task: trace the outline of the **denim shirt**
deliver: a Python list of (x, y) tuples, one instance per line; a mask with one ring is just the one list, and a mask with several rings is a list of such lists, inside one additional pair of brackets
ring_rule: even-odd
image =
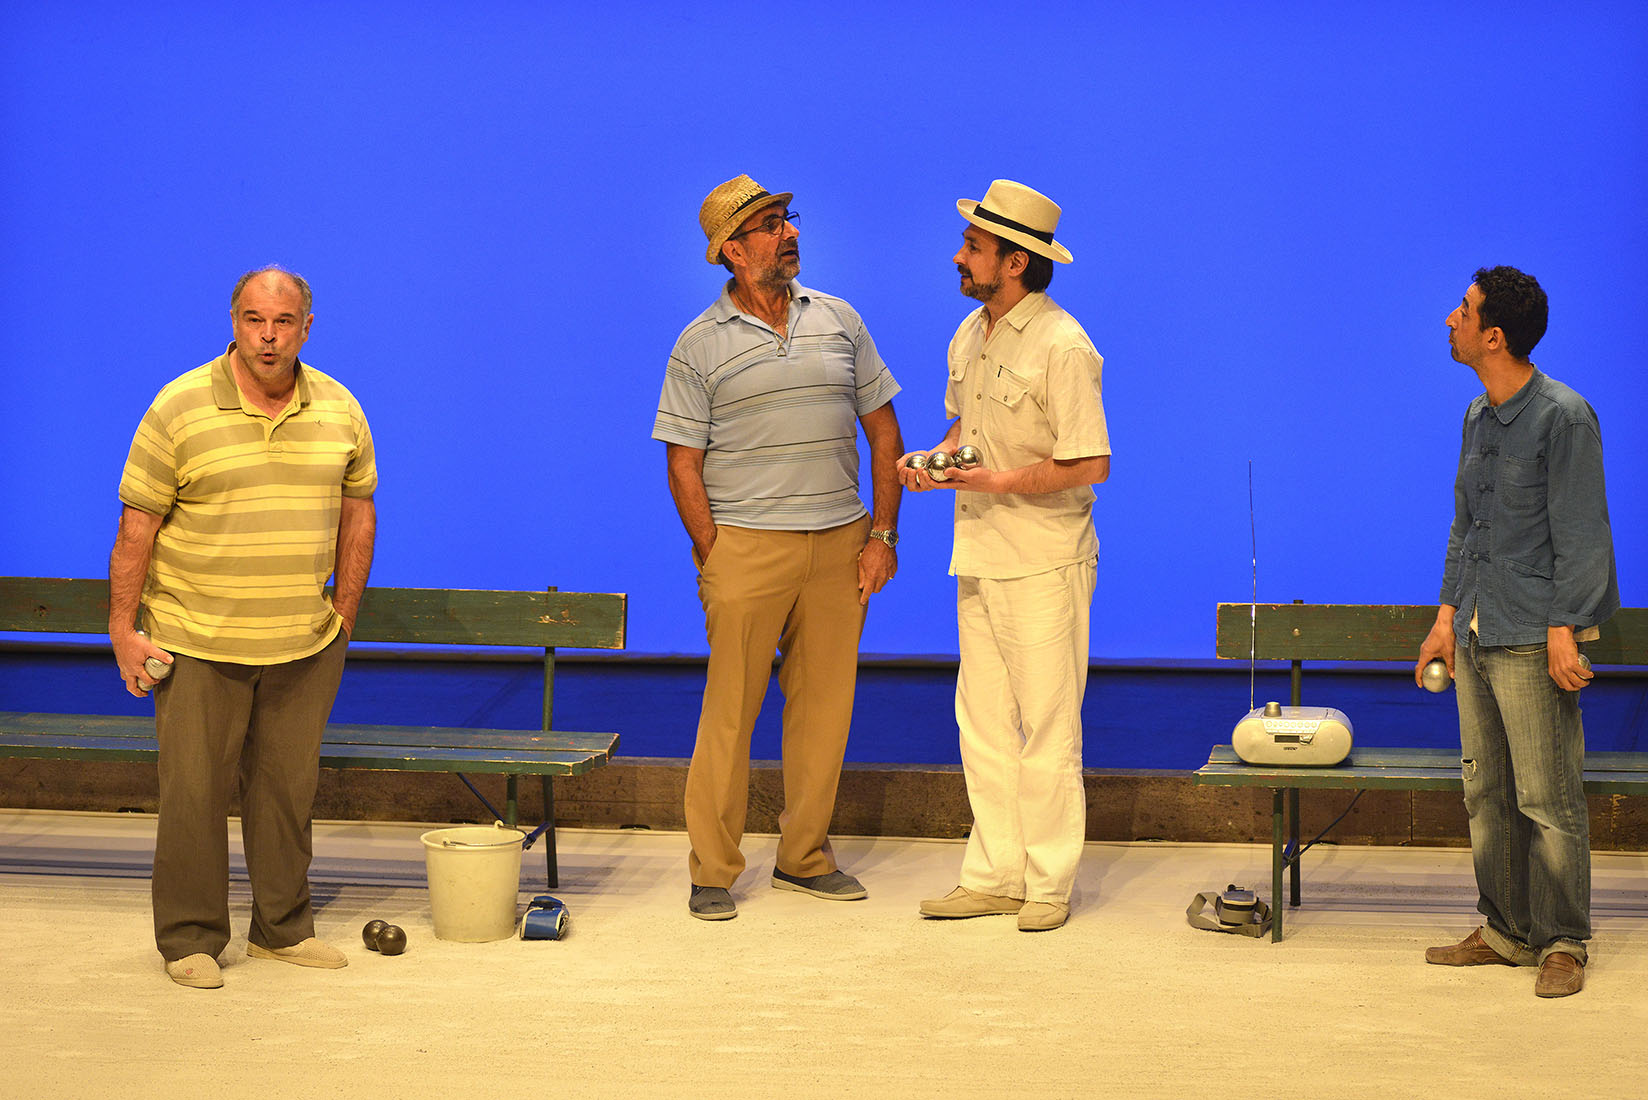
[(1620, 605), (1610, 524), (1604, 490), (1603, 456), (1597, 416), (1582, 396), (1535, 368), (1528, 383), (1498, 407), (1490, 405), (1485, 394), (1474, 399), (1464, 418), (1461, 454), (1455, 486), (1455, 514), (1447, 545), (1440, 602), (1458, 607), (1454, 632), (1463, 639), (1468, 631), (1473, 608), (1478, 612), (1478, 641), (1487, 646), (1543, 644), (1548, 626), (1588, 627), (1606, 620)]

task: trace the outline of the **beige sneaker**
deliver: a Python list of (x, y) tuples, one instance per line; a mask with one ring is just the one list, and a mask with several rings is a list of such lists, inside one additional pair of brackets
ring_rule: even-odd
[(335, 969), (347, 966), (348, 960), (340, 951), (311, 936), (295, 945), (282, 948), (267, 948), (254, 944), (248, 944), (247, 955), (252, 958), (280, 961), (308, 967)]
[(177, 960), (166, 962), (165, 969), (171, 980), (180, 985), (193, 988), (220, 988), (224, 985), (219, 966), (213, 957), (204, 953), (196, 953)]
[(1028, 932), (1053, 930), (1062, 926), (1067, 920), (1069, 913), (1068, 903), (1028, 902), (1019, 911), (1018, 926), (1019, 930)]
[(989, 915), (1006, 915), (1019, 912), (1024, 903), (1022, 899), (977, 892), (958, 886), (943, 898), (923, 900), (918, 909), (923, 916), (941, 919), (961, 919)]

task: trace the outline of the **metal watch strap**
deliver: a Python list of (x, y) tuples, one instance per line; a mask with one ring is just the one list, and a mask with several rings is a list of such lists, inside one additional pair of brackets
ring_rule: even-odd
[(895, 548), (899, 538), (898, 533), (896, 529), (889, 529), (885, 530), (870, 530), (869, 537), (876, 539), (884, 543), (890, 548)]

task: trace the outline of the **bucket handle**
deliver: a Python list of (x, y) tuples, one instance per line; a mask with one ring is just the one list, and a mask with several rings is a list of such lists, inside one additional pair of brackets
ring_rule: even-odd
[[(487, 848), (501, 846), (499, 842), (487, 842), (481, 843), (458, 840), (443, 836), (440, 841), (440, 846), (444, 848)], [(503, 830), (510, 829), (500, 820), (495, 820), (494, 825), (496, 829)]]

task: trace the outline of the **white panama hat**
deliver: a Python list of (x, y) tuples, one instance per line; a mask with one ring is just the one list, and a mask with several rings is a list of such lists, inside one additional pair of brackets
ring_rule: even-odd
[(1072, 254), (1053, 238), (1062, 209), (1048, 197), (1020, 183), (999, 179), (992, 182), (982, 200), (957, 200), (957, 211), (972, 224), (1035, 253), (1061, 263), (1072, 263)]

